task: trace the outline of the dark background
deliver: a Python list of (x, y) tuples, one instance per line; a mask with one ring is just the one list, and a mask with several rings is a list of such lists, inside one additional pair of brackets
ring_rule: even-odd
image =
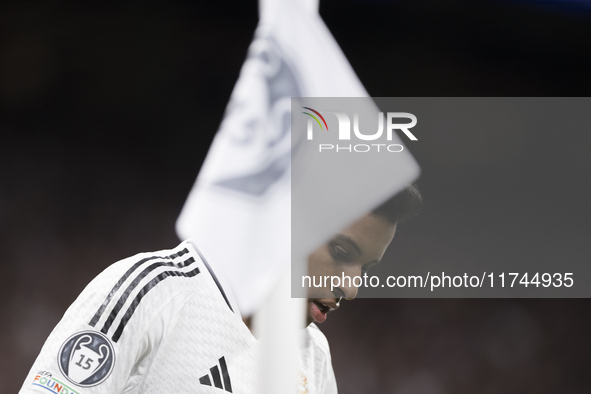
[[(174, 247), (178, 242), (173, 226), (216, 130), (257, 23), (257, 2), (124, 1), (91, 6), (66, 1), (20, 2), (0, 4), (0, 274), (1, 317), (0, 334), (0, 393), (16, 393), (49, 332), (75, 297), (92, 278), (112, 262), (138, 252)], [(332, 347), (333, 362), (341, 393), (374, 392), (434, 394), (447, 393), (586, 393), (590, 391), (590, 300), (517, 299), (362, 299), (347, 303), (323, 325)], [(537, 7), (532, 1), (519, 4), (506, 1), (366, 1), (322, 0), (320, 12), (371, 96), (587, 96), (590, 90), (591, 19), (586, 7)], [(447, 241), (478, 210), (461, 208), (469, 196), (487, 195), (469, 169), (476, 164), (493, 172), (500, 159), (493, 154), (472, 156), (468, 149), (448, 159), (439, 174), (425, 170), (421, 181), (427, 204), (424, 214), (400, 230), (390, 252), (410, 257), (412, 248), (432, 252), (433, 260), (460, 247)], [(583, 219), (589, 213), (579, 196), (589, 185), (588, 167), (575, 161), (564, 168), (579, 169), (574, 175), (546, 189), (548, 203), (518, 219), (524, 224), (538, 213), (547, 213), (547, 220), (534, 221), (533, 226), (567, 226), (577, 217), (551, 214), (558, 207), (569, 205), (570, 185), (576, 185), (578, 209)], [(559, 131), (554, 139), (530, 135), (521, 137), (541, 149), (561, 144)], [(588, 221), (577, 219), (575, 228), (581, 243), (591, 234)], [(503, 234), (508, 224), (492, 220), (486, 234)], [(454, 194), (439, 186), (446, 173), (454, 183)], [(415, 152), (419, 163), (430, 160), (428, 149)], [(577, 158), (590, 138), (579, 134)], [(441, 210), (456, 213), (443, 225)], [(526, 163), (532, 150), (518, 151)], [(499, 248), (507, 240), (499, 236)], [(527, 245), (535, 250), (535, 239)]]

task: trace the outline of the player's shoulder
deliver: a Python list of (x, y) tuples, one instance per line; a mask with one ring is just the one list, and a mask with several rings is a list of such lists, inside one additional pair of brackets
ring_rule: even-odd
[[(138, 387), (154, 361), (178, 344), (196, 346), (202, 343), (204, 330), (197, 334), (192, 331), (201, 323), (212, 331), (217, 330), (221, 322), (242, 322), (234, 312), (222, 285), (195, 245), (189, 240), (172, 249), (140, 253), (112, 264), (91, 281), (68, 309), (45, 343), (23, 387), (36, 389), (40, 386), (45, 389), (61, 382), (68, 382), (98, 392), (128, 392), (127, 387)], [(211, 316), (210, 311), (215, 311), (217, 327), (205, 317)], [(186, 338), (186, 332), (192, 333), (191, 341)], [(190, 318), (198, 316), (198, 321)]]
[[(91, 293), (95, 295), (101, 288), (105, 293), (108, 300), (126, 297), (139, 287), (144, 289), (143, 294), (149, 291), (155, 291), (167, 289), (167, 287), (155, 285), (171, 278), (189, 278), (196, 277), (205, 270), (199, 253), (190, 242), (186, 241), (172, 249), (167, 249), (151, 252), (142, 252), (115, 262), (109, 266), (92, 280), (87, 287), (94, 289)], [(177, 286), (171, 286), (170, 290), (182, 291), (187, 289)]]
[[(133, 276), (135, 274), (139, 274), (152, 271), (159, 267), (181, 268), (186, 267), (196, 262), (200, 257), (193, 244), (188, 241), (184, 241), (174, 248), (148, 252), (141, 252), (126, 258), (120, 260), (107, 267), (93, 282), (100, 281), (104, 282), (117, 279), (123, 280)], [(151, 270), (145, 271), (146, 268)]]
[(93, 279), (66, 313), (86, 320), (88, 325), (111, 337), (116, 343), (131, 319), (138, 320), (138, 316), (144, 316), (143, 323), (148, 326), (155, 316), (174, 301), (181, 304), (198, 292), (201, 287), (197, 284), (204, 275), (207, 270), (196, 248), (189, 242), (185, 241), (173, 249), (168, 249), (151, 252), (142, 252), (114, 263)]
[[(175, 248), (153, 252), (140, 253), (112, 264), (92, 280), (68, 309), (45, 343), (41, 352), (29, 374), (26, 385), (32, 388), (66, 381), (84, 388), (97, 386), (97, 392), (120, 392), (132, 376), (139, 376), (147, 368), (134, 368), (138, 365), (149, 365), (167, 332), (173, 328), (181, 310), (197, 295), (216, 293), (216, 287), (196, 248), (189, 242), (184, 242)], [(200, 308), (202, 304), (192, 302), (190, 306)], [(201, 298), (213, 301), (211, 296)], [(37, 371), (46, 371), (42, 375)]]

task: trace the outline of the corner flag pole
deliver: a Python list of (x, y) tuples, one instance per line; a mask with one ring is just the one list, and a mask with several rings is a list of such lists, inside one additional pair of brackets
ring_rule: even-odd
[[(305, 316), (306, 299), (296, 298), (291, 298), (291, 268), (288, 268), (281, 276), (260, 309), (255, 313), (253, 321), (255, 334), (263, 339), (260, 356), (261, 358), (259, 374), (260, 384), (259, 392), (263, 394), (270, 394), (295, 392), (300, 340), (300, 333), (305, 324), (306, 314)], [(283, 0), (259, 0), (259, 11), (260, 19), (273, 2), (277, 3)], [(306, 0), (304, 3), (309, 13), (317, 14), (319, 9), (319, 0)], [(291, 261), (295, 272), (305, 275), (307, 268), (306, 261)]]
[[(259, 392), (263, 394), (270, 394), (295, 392), (299, 350), (300, 342), (299, 338), (306, 319), (305, 310), (307, 300), (300, 298), (291, 298), (291, 277), (292, 269), (289, 268), (283, 272), (275, 286), (254, 316), (253, 322), (255, 334), (262, 339), (261, 345), (259, 377), (260, 381)], [(259, 14), (261, 19), (268, 8), (284, 0), (259, 0)], [(309, 13), (317, 14), (319, 7), (319, 0), (306, 0), (304, 3)], [(307, 261), (291, 261), (294, 266), (294, 272), (305, 275), (307, 268)]]

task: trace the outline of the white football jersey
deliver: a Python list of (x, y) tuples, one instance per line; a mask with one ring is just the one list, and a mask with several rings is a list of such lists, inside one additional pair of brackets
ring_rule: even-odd
[(329, 347), (327, 339), (315, 324), (310, 324), (303, 332), (299, 369), (296, 394), (314, 394), (318, 393), (327, 394), (337, 394), (337, 387), (331, 359)]
[[(141, 253), (113, 264), (95, 278), (70, 307), (48, 338), (24, 383), (20, 393), (91, 394), (141, 393), (148, 394), (167, 392), (186, 393), (255, 393), (259, 378), (257, 341), (243, 322), (231, 293), (218, 268), (216, 274), (190, 241), (184, 241), (176, 249), (150, 253)], [(312, 324), (305, 330), (299, 378), (296, 393), (337, 393), (326, 337)]]

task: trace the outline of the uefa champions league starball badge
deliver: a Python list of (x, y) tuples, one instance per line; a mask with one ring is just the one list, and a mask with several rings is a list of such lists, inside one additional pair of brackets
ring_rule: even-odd
[(83, 387), (90, 387), (95, 386), (103, 382), (109, 375), (113, 369), (115, 361), (115, 356), (113, 347), (109, 339), (100, 332), (92, 331), (86, 331), (75, 334), (66, 340), (60, 349), (58, 357), (58, 364), (61, 371), (68, 380), (74, 384)]

